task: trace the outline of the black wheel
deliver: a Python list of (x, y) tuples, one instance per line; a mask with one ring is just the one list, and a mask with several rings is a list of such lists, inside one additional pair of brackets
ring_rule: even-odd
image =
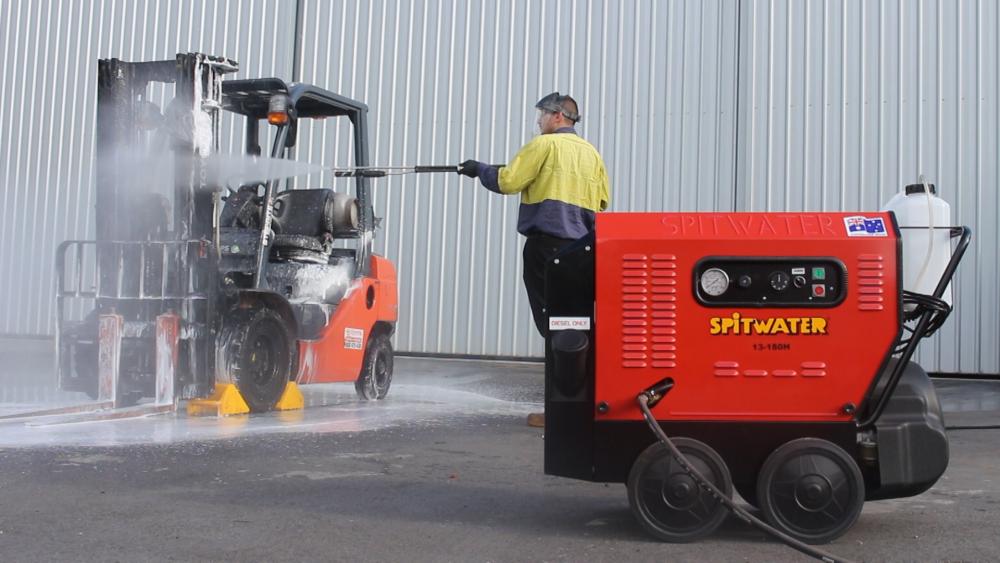
[(382, 334), (374, 334), (369, 338), (361, 371), (355, 383), (355, 387), (358, 397), (364, 400), (375, 400), (384, 399), (388, 393), (392, 378), (393, 366), (393, 349), (388, 335)]
[(226, 320), (226, 336), (223, 343), (225, 364), (230, 378), (236, 385), (252, 412), (261, 412), (271, 410), (280, 398), (292, 374), (297, 344), (284, 321), (275, 311), (267, 308), (253, 310), (240, 310), (233, 313)]
[[(677, 543), (694, 541), (711, 533), (726, 519), (727, 511), (723, 504), (694, 480), (681, 466), (665, 445), (658, 442), (645, 449), (633, 465), (627, 482), (629, 503), (634, 515), (646, 531), (660, 540)], [(712, 448), (697, 440), (686, 438), (677, 438), (672, 441), (694, 468), (727, 496), (731, 498), (733, 486), (729, 471), (723, 460)]]
[(760, 502), (759, 506), (768, 522), (777, 528), (802, 541), (813, 544), (827, 543), (842, 535), (855, 523), (861, 512), (865, 497), (865, 489), (863, 477), (855, 461), (841, 448), (825, 439), (803, 438), (785, 443), (774, 451), (766, 460), (758, 477), (757, 496)]

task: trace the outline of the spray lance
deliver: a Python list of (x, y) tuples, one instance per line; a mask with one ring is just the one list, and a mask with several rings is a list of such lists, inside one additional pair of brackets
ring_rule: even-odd
[[(333, 172), (335, 177), (383, 177), (393, 175), (418, 174), (429, 173), (459, 173), (461, 169), (460, 165), (416, 165), (412, 166), (367, 166), (347, 168), (328, 168)], [(504, 166), (500, 164), (490, 165), (497, 168)]]

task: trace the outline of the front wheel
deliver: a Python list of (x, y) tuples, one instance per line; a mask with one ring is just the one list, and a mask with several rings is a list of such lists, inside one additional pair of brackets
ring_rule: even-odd
[(356, 394), (363, 400), (377, 400), (384, 399), (388, 393), (392, 378), (393, 366), (393, 350), (388, 334), (375, 334), (370, 337), (365, 353), (363, 365), (358, 378), (355, 383)]
[(224, 342), (225, 364), (231, 379), (235, 384), (252, 412), (262, 412), (272, 410), (279, 399), (292, 375), (297, 344), (288, 327), (276, 312), (268, 308), (252, 310), (238, 310), (227, 321), (227, 337)]

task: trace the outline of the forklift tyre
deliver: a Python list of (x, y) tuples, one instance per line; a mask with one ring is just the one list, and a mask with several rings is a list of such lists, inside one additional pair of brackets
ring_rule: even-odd
[(382, 333), (376, 333), (370, 337), (366, 350), (364, 360), (360, 374), (355, 383), (355, 389), (359, 398), (363, 400), (377, 400), (384, 399), (388, 393), (392, 378), (393, 366), (393, 351), (389, 335)]
[(281, 316), (270, 307), (234, 311), (227, 320), (227, 334), (224, 341), (225, 351), (225, 364), (229, 375), (252, 412), (263, 412), (272, 410), (282, 394), (292, 374), (298, 344)]

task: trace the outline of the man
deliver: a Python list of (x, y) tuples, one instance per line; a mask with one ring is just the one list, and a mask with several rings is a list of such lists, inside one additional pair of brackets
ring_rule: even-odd
[[(542, 98), (535, 106), (538, 110), (537, 124), (541, 133), (522, 147), (510, 162), (500, 169), (474, 160), (468, 160), (459, 165), (457, 173), (479, 179), (483, 186), (493, 192), (506, 195), (521, 193), (517, 230), (527, 238), (523, 251), (523, 279), (536, 328), (544, 338), (548, 332), (544, 296), (544, 266), (563, 246), (593, 230), (596, 213), (607, 208), (610, 199), (607, 174), (602, 158), (596, 149), (577, 134), (573, 126), (580, 121), (578, 105), (573, 98), (555, 92)], [(529, 417), (529, 424), (537, 425), (541, 417)]]

